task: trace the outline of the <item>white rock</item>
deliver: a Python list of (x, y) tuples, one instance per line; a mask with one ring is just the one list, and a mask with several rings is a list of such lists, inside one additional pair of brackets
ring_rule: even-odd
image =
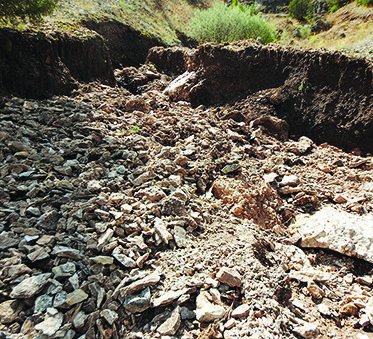
[(63, 320), (63, 316), (64, 317), (62, 313), (57, 313), (53, 316), (47, 317), (45, 320), (35, 326), (35, 329), (42, 332), (43, 335), (50, 336), (54, 335), (60, 328), (62, 324)]
[(299, 216), (293, 226), (293, 229), (297, 231), (301, 236), (301, 247), (309, 247), (329, 249), (346, 255), (363, 259), (373, 264), (373, 227), (373, 214), (360, 216), (351, 214), (343, 211), (339, 211), (331, 207), (325, 207), (311, 216)]
[(187, 246), (186, 231), (184, 228), (179, 226), (175, 226), (174, 229), (174, 239), (177, 246), (178, 247), (185, 247)]
[(183, 289), (183, 290), (174, 291), (170, 291), (157, 298), (153, 301), (153, 305), (154, 307), (158, 307), (166, 305), (171, 303), (185, 293), (186, 293), (187, 289)]
[(242, 304), (233, 310), (231, 315), (235, 318), (245, 317), (250, 313), (251, 307), (247, 304)]
[(365, 308), (365, 312), (368, 317), (371, 324), (373, 324), (373, 297), (370, 297), (367, 303)]
[(161, 219), (160, 218), (156, 218), (154, 222), (154, 227), (156, 232), (162, 240), (164, 242), (167, 244), (168, 244), (169, 240), (173, 239), (172, 235), (171, 234), (167, 229), (166, 223)]
[(202, 291), (198, 296), (196, 300), (196, 317), (198, 321), (203, 322), (213, 322), (214, 320), (221, 319), (225, 314), (225, 309), (223, 306), (214, 304), (208, 300), (212, 298), (210, 297), (209, 299), (209, 295), (207, 291)]
[(299, 184), (300, 180), (297, 176), (293, 175), (285, 175), (279, 184), (281, 186), (297, 186)]
[(300, 336), (301, 337), (306, 339), (310, 339), (315, 338), (319, 335), (320, 331), (317, 323), (306, 323), (305, 325), (299, 326), (294, 327), (293, 332)]
[(109, 265), (113, 264), (114, 258), (107, 256), (97, 256), (90, 259), (92, 260), (92, 261), (99, 264), (105, 265)]
[(181, 323), (180, 308), (178, 305), (172, 312), (165, 322), (157, 329), (158, 332), (163, 335), (174, 335), (177, 331), (179, 328)]
[(87, 320), (88, 316), (83, 311), (79, 311), (73, 320), (73, 326), (77, 329), (79, 329), (83, 328)]

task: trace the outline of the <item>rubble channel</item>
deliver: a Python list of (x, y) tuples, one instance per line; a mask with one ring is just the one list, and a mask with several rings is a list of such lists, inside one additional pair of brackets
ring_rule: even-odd
[[(0, 112), (0, 338), (106, 338), (373, 338), (373, 308), (373, 156), (356, 150), (348, 153), (328, 143), (316, 143), (307, 136), (290, 137), (288, 123), (272, 114), (269, 102), (270, 92), (257, 91), (241, 101), (211, 106), (195, 105), (174, 96), (170, 90), (176, 75), (165, 74), (149, 63), (138, 68), (130, 67), (114, 71), (118, 86), (111, 87), (98, 82), (82, 84), (69, 96), (55, 96), (45, 100), (25, 99), (9, 95), (2, 99)], [(245, 104), (246, 111), (237, 108)]]

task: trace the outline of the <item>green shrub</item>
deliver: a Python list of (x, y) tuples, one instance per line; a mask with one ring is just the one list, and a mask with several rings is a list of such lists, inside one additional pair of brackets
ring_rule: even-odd
[(330, 13), (333, 13), (340, 8), (344, 6), (350, 2), (350, 0), (326, 0), (327, 7)]
[(356, 0), (356, 3), (359, 5), (367, 7), (372, 6), (373, 6), (373, 0)]
[(302, 39), (305, 39), (311, 36), (312, 33), (311, 28), (310, 26), (306, 25), (305, 25), (300, 28), (299, 33)]
[(59, 0), (0, 0), (0, 22), (6, 23), (10, 22), (11, 23), (17, 22), (19, 20), (25, 21), (27, 19), (33, 22), (39, 21), (43, 15), (52, 13), (56, 5)]
[(276, 30), (268, 21), (259, 14), (255, 15), (257, 11), (255, 6), (249, 6), (237, 5), (228, 7), (221, 3), (215, 3), (212, 8), (205, 10), (196, 10), (194, 16), (190, 21), (190, 29), (189, 33), (191, 37), (199, 41), (207, 41), (216, 43), (237, 41), (244, 39), (256, 38), (260, 37), (264, 43), (274, 42)]
[(311, 0), (292, 0), (288, 6), (289, 16), (298, 20), (301, 21), (312, 17), (314, 13), (314, 9), (313, 4)]

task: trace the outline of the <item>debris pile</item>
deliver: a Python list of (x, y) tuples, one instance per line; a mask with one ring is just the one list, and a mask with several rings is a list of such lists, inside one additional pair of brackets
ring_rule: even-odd
[[(0, 337), (13, 338), (236, 338), (303, 338), (361, 336), (373, 328), (373, 278), (370, 229), (373, 209), (373, 159), (348, 153), (327, 144), (317, 145), (304, 136), (296, 140), (288, 139), (288, 124), (270, 115), (253, 122), (229, 106), (193, 107), (186, 101), (172, 101), (165, 90), (173, 78), (159, 73), (153, 66), (146, 65), (136, 69), (130, 68), (115, 72), (121, 87), (113, 88), (97, 83), (83, 85), (71, 96), (57, 96), (47, 100), (28, 100), (7, 96), (0, 109)], [(252, 109), (265, 110), (258, 93), (251, 96), (256, 105)]]

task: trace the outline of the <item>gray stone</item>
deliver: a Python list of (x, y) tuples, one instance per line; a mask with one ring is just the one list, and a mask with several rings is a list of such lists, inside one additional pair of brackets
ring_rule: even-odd
[(177, 197), (171, 196), (163, 201), (162, 208), (162, 214), (165, 215), (170, 215), (181, 216), (185, 214), (185, 202)]
[(155, 272), (143, 278), (134, 282), (127, 286), (124, 286), (127, 281), (124, 278), (121, 283), (118, 285), (113, 294), (113, 297), (116, 299), (120, 292), (120, 295), (123, 299), (127, 296), (137, 292), (145, 288), (146, 287), (151, 286), (156, 284), (160, 281), (161, 277), (158, 273)]
[(46, 274), (42, 274), (35, 276), (33, 276), (22, 281), (21, 283), (14, 287), (10, 295), (11, 298), (30, 298), (40, 292), (47, 283), (52, 274), (50, 273), (44, 273)]
[(182, 320), (186, 320), (195, 319), (196, 317), (196, 313), (193, 311), (184, 306), (183, 305), (180, 309), (180, 313), (181, 317)]
[(139, 313), (144, 311), (150, 307), (151, 305), (151, 294), (149, 286), (140, 293), (136, 295), (132, 295), (125, 299), (123, 303), (124, 307), (128, 312), (135, 313)]
[(3, 251), (9, 248), (16, 247), (17, 247), (19, 242), (20, 242), (20, 239), (18, 239), (6, 236), (7, 235), (0, 235), (0, 251)]
[(299, 215), (292, 227), (295, 232), (300, 234), (301, 240), (300, 247), (310, 247), (328, 249), (350, 256), (359, 258), (367, 261), (373, 264), (373, 228), (370, 226), (373, 225), (373, 214), (360, 216), (337, 210), (332, 207), (326, 207), (309, 216)]
[(105, 309), (100, 312), (101, 316), (107, 321), (109, 325), (113, 325), (113, 324), (118, 318), (118, 314), (114, 311), (109, 309)]
[(13, 265), (6, 267), (2, 270), (2, 275), (8, 279), (11, 280), (13, 280), (19, 276), (23, 275), (21, 274), (31, 273), (32, 271), (29, 267), (23, 264), (16, 264), (18, 265)]
[(32, 150), (32, 148), (30, 146), (20, 142), (14, 141), (10, 141), (8, 144), (9, 149), (14, 153), (19, 152), (31, 152)]
[(36, 228), (40, 227), (49, 230), (55, 230), (57, 226), (57, 222), (60, 217), (59, 213), (55, 210), (51, 210), (46, 212), (38, 219), (37, 225), (36, 223)]
[(81, 252), (79, 250), (63, 246), (56, 246), (53, 248), (52, 255), (56, 255), (58, 257), (63, 257), (70, 258), (75, 260), (79, 260), (83, 258), (83, 256)]
[(85, 293), (82, 289), (78, 289), (66, 295), (66, 303), (70, 306), (74, 305), (83, 301), (87, 299), (89, 294)]
[(53, 297), (48, 295), (40, 295), (35, 301), (34, 308), (34, 312), (37, 313), (41, 313), (45, 311), (45, 310), (53, 305)]
[(131, 268), (136, 267), (136, 261), (124, 254), (120, 253), (112, 253), (113, 257), (117, 260), (125, 267)]
[(88, 317), (83, 311), (79, 311), (73, 320), (73, 326), (78, 330), (83, 328), (84, 327)]
[(76, 268), (75, 264), (71, 262), (68, 262), (66, 263), (52, 268), (52, 272), (54, 273), (54, 279), (62, 278), (71, 276), (76, 272)]
[(53, 307), (58, 308), (66, 308), (66, 304), (67, 292), (65, 291), (61, 291), (57, 293), (56, 292), (53, 303)]
[(46, 259), (47, 258), (49, 258), (49, 253), (51, 252), (50, 248), (46, 247), (47, 248), (40, 248), (28, 254), (27, 257), (31, 262), (33, 262)]

